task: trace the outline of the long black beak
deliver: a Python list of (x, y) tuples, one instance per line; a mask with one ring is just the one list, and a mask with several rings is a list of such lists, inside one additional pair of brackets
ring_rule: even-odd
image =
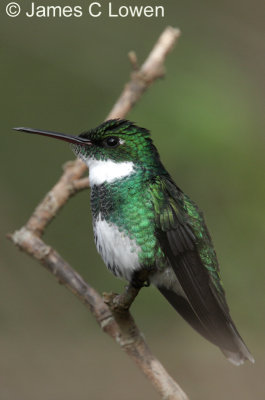
[(12, 128), (17, 131), (46, 136), (65, 141), (71, 143), (79, 145), (88, 145), (88, 146), (92, 145), (91, 141), (88, 139), (82, 138), (78, 136), (66, 135), (66, 134), (50, 131), (46, 131), (40, 130), (24, 127), (15, 127), (17, 128)]

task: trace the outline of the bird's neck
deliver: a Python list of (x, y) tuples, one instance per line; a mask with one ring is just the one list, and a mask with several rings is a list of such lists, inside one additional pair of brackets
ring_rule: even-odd
[(115, 214), (117, 217), (122, 213), (122, 209), (130, 207), (136, 202), (140, 205), (149, 181), (161, 172), (154, 168), (148, 168), (148, 167), (133, 163), (132, 161), (116, 162), (109, 160), (105, 161), (95, 160), (86, 161), (89, 168), (89, 176), (91, 188), (91, 202), (93, 217), (96, 218), (101, 214), (101, 218), (108, 219)]
[(102, 185), (103, 183), (110, 184), (124, 179), (135, 173), (135, 166), (133, 162), (129, 161), (120, 162), (116, 162), (112, 160), (99, 160), (92, 158), (86, 161), (89, 171), (90, 187)]
[(132, 179), (136, 178), (138, 179), (140, 178), (144, 181), (150, 179), (154, 176), (165, 173), (166, 172), (160, 161), (152, 164), (136, 163), (132, 161), (124, 161), (118, 162), (110, 159), (106, 160), (98, 160), (94, 158), (90, 158), (86, 160), (89, 171), (90, 187), (98, 186), (104, 183), (109, 184), (120, 182), (128, 178)]

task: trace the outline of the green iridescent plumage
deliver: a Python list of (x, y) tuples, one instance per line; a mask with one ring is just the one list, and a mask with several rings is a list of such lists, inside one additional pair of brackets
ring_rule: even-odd
[(178, 188), (173, 184), (170, 178), (158, 179), (156, 183), (152, 187), (153, 199), (156, 216), (156, 222), (158, 227), (163, 231), (168, 231), (171, 229), (176, 229), (179, 224), (182, 228), (182, 239), (180, 236), (179, 241), (184, 241), (184, 249), (187, 241), (196, 243), (196, 248), (204, 266), (208, 271), (215, 286), (222, 296), (223, 291), (216, 254), (213, 247), (210, 236), (206, 227), (202, 214), (198, 209), (194, 202)]
[[(81, 135), (81, 137), (87, 138), (96, 145), (84, 150), (78, 146), (78, 151), (84, 159), (93, 157), (99, 160), (111, 160), (116, 163), (133, 162), (134, 172), (128, 176), (110, 183), (92, 187), (91, 203), (95, 221), (98, 213), (111, 226), (117, 226), (120, 232), (133, 240), (139, 248), (138, 260), (142, 270), (150, 270), (150, 280), (154, 282), (160, 291), (191, 325), (209, 340), (218, 345), (232, 362), (239, 364), (245, 359), (253, 360), (235, 327), (231, 319), (220, 277), (218, 264), (213, 245), (202, 215), (195, 204), (177, 187), (161, 163), (158, 153), (151, 140), (148, 131), (128, 121), (113, 120), (108, 121), (97, 128)], [(115, 137), (120, 144), (112, 149), (104, 145), (107, 139)]]
[(133, 178), (126, 178), (121, 181), (110, 184), (106, 183), (100, 187), (96, 187), (92, 189), (91, 198), (91, 205), (95, 220), (98, 214), (108, 222), (114, 224), (123, 232), (131, 238), (135, 240), (137, 245), (142, 249), (139, 255), (140, 262), (146, 269), (155, 266), (163, 267), (165, 264), (165, 257), (162, 252), (155, 234), (156, 230), (156, 222), (154, 217), (152, 188), (149, 183), (150, 177), (150, 172), (146, 172), (145, 176), (141, 170), (136, 171)]
[[(89, 156), (93, 156), (97, 159), (107, 159), (111, 158), (115, 161), (124, 161), (128, 159), (136, 161), (136, 173), (130, 178), (108, 185), (104, 185), (104, 196), (92, 195), (92, 208), (96, 207), (99, 212), (102, 207), (105, 211), (104, 216), (107, 220), (116, 224), (138, 242), (142, 249), (141, 257), (145, 265), (152, 262), (160, 262), (161, 250), (153, 238), (146, 243), (146, 237), (152, 237), (156, 231), (156, 226), (166, 231), (170, 226), (174, 227), (174, 215), (184, 222), (189, 216), (189, 223), (194, 232), (201, 259), (211, 275), (217, 289), (222, 293), (222, 286), (219, 274), (216, 256), (206, 227), (202, 216), (195, 204), (174, 185), (160, 161), (158, 154), (150, 138), (150, 133), (146, 129), (137, 127), (129, 121), (110, 120), (96, 128), (80, 135), (80, 137), (88, 138), (96, 143), (114, 135), (118, 135), (121, 139), (125, 137), (130, 146), (120, 146), (116, 153), (113, 149), (110, 155), (110, 150), (100, 146), (89, 149)], [(78, 147), (79, 155), (86, 157), (87, 148)], [(100, 197), (101, 205), (95, 206)], [(109, 206), (103, 206), (102, 202)], [(113, 206), (118, 203), (118, 207)], [(135, 221), (140, 221), (136, 225)], [(141, 168), (144, 163), (144, 169)]]

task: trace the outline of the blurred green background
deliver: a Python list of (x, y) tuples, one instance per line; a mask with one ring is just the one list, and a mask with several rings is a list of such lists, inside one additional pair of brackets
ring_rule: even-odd
[[(142, 290), (133, 307), (133, 313), (151, 348), (191, 397), (197, 400), (220, 399), (265, 399), (264, 378), (265, 374), (264, 261), (264, 156), (262, 109), (264, 98), (263, 64), (264, 60), (262, 2), (246, 0), (154, 1), (149, 3), (165, 6), (165, 18), (119, 19), (82, 17), (78, 18), (50, 19), (17, 17), (12, 19), (5, 15), (6, 0), (0, 5), (1, 97), (1, 265), (0, 396), (1, 400), (144, 399), (158, 399), (151, 386), (132, 363), (109, 338), (101, 332), (93, 318), (79, 302), (35, 261), (17, 250), (5, 237), (6, 233), (21, 228), (39, 201), (61, 175), (61, 164), (74, 157), (66, 144), (12, 132), (13, 126), (28, 126), (77, 134), (102, 122), (128, 79), (130, 68), (127, 58), (128, 51), (136, 50), (140, 63), (144, 60), (161, 32), (169, 24), (180, 27), (182, 36), (175, 50), (167, 59), (167, 75), (147, 92), (128, 117), (151, 131), (164, 163), (180, 187), (193, 198), (204, 212), (218, 255), (231, 312), (239, 330), (256, 359), (255, 365), (246, 364), (238, 369), (228, 363), (218, 349), (203, 339), (188, 326), (153, 288)], [(92, 233), (88, 191), (76, 195), (64, 208), (45, 234), (45, 241), (52, 245), (99, 291), (123, 290), (124, 282), (117, 280), (107, 271), (95, 249)], [(44, 1), (47, 5), (81, 5), (86, 8), (90, 2), (63, 1)], [(114, 4), (148, 4), (147, 0), (127, 2), (115, 0)], [(19, 1), (22, 8), (29, 8), (30, 1)]]

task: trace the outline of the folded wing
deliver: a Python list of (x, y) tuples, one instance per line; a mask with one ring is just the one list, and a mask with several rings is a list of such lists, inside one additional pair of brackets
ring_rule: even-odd
[(231, 318), (220, 278), (217, 258), (207, 229), (202, 215), (196, 206), (174, 183), (169, 177), (159, 178), (150, 186), (156, 217), (156, 236), (165, 255), (176, 276), (176, 282), (183, 290), (185, 297), (179, 295), (179, 291), (172, 286), (166, 287), (164, 283), (157, 283), (158, 288), (171, 304), (183, 317), (195, 329), (207, 339), (219, 346), (228, 359), (235, 364), (241, 364), (247, 359), (253, 362), (254, 360), (238, 332)]

